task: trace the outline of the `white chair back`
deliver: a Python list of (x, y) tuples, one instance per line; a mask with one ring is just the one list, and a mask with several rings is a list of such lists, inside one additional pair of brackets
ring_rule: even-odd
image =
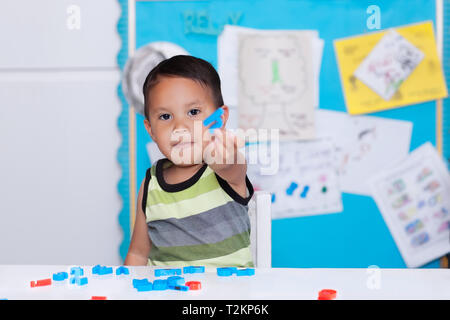
[(253, 259), (256, 268), (271, 268), (272, 265), (271, 260), (271, 221), (272, 223), (271, 214), (271, 193), (264, 191), (256, 191), (249, 202), (249, 214), (251, 226), (251, 233), (250, 237)]

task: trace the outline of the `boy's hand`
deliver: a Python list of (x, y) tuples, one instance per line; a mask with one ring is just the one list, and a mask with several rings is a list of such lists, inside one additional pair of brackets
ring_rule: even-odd
[(217, 173), (220, 177), (229, 183), (242, 197), (246, 197), (246, 174), (247, 168), (245, 160), (245, 157), (238, 149), (245, 145), (245, 140), (237, 136), (230, 131), (225, 129), (215, 129), (214, 134), (211, 135), (208, 128), (205, 133), (205, 138), (209, 142), (203, 153), (203, 161), (209, 165), (213, 171)]
[(237, 136), (225, 128), (215, 129), (212, 136), (209, 128), (217, 122), (213, 122), (207, 126), (203, 137), (206, 141), (206, 146), (203, 151), (203, 161), (210, 166), (213, 171), (230, 185), (242, 198), (246, 198), (246, 175), (247, 167), (244, 155), (238, 150), (245, 145), (245, 139)]
[(215, 171), (215, 169), (220, 169), (237, 164), (245, 164), (245, 156), (238, 150), (245, 145), (245, 140), (237, 136), (230, 131), (223, 128), (218, 129), (214, 129), (214, 133), (211, 135), (209, 131), (209, 125), (207, 130), (205, 132), (205, 137), (206, 141), (209, 141), (203, 153), (203, 161), (209, 165)]

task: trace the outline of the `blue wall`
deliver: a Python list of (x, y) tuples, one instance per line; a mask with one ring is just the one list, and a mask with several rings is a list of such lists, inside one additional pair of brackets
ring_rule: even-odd
[[(187, 12), (206, 13), (216, 28), (226, 23), (230, 23), (230, 15), (242, 15), (237, 25), (263, 29), (316, 29), (325, 41), (320, 80), (320, 108), (346, 111), (333, 46), (334, 39), (370, 32), (365, 24), (368, 17), (366, 10), (369, 5), (378, 5), (381, 10), (381, 29), (428, 20), (435, 21), (435, 10), (434, 1), (426, 0), (404, 1), (363, 1), (359, 0), (347, 1), (316, 1), (261, 0), (259, 1), (226, 1), (138, 2), (136, 6), (136, 44), (137, 48), (154, 41), (170, 41), (182, 46), (191, 54), (209, 61), (217, 68), (217, 37), (211, 35), (184, 33), (185, 25), (183, 14)], [(344, 212), (333, 214), (277, 220), (273, 220), (272, 247), (272, 267), (328, 267), (332, 268), (347, 267), (367, 267), (372, 264), (384, 268), (402, 268), (406, 266), (384, 221), (373, 199), (369, 197), (343, 193)], [(411, 150), (428, 141), (435, 145), (436, 138), (435, 101), (372, 114), (381, 117), (413, 121), (413, 128)], [(137, 115), (137, 189), (150, 165), (145, 146), (149, 139), (143, 124), (143, 116)], [(434, 268), (439, 266), (439, 259), (425, 266)]]

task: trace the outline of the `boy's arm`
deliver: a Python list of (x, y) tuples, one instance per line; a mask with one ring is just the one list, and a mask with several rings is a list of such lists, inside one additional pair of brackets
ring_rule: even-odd
[(151, 247), (151, 242), (149, 238), (146, 221), (145, 215), (142, 209), (142, 203), (144, 183), (145, 178), (141, 185), (138, 195), (135, 224), (132, 237), (128, 252), (124, 264), (127, 265), (134, 265), (138, 266), (147, 265), (150, 251)]
[[(206, 161), (213, 171), (214, 171), (232, 187), (238, 194), (244, 198), (247, 198), (246, 189), (246, 178), (247, 166), (244, 155), (237, 150), (244, 145), (244, 141), (229, 131), (222, 129), (215, 129), (217, 130), (213, 140), (208, 147), (209, 147), (209, 154), (214, 153), (213, 159), (207, 159)], [(216, 160), (221, 160), (218, 164)]]
[(218, 165), (216, 168), (214, 164), (209, 166), (223, 179), (228, 182), (228, 183), (241, 197), (246, 198), (247, 196), (246, 189), (247, 189), (245, 180), (246, 174), (246, 168), (247, 168), (246, 164), (232, 164), (228, 165)]

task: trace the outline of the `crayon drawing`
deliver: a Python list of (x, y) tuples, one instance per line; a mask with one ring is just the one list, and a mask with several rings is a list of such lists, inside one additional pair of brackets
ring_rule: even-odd
[[(330, 138), (310, 141), (300, 142), (280, 142), (279, 155), (270, 154), (264, 143), (250, 145), (248, 152), (268, 153), (270, 161), (279, 161), (278, 171), (272, 175), (262, 175), (260, 169), (262, 164), (248, 161), (248, 176), (256, 190), (268, 191), (272, 193), (272, 219), (339, 212), (343, 210), (339, 183), (335, 163), (335, 146)], [(266, 149), (262, 152), (260, 148)]]
[(354, 73), (355, 77), (359, 79), (373, 90), (385, 100), (390, 100), (404, 81), (416, 67), (424, 59), (424, 54), (408, 41), (394, 30), (390, 30), (379, 42)]
[(408, 267), (419, 267), (450, 252), (450, 175), (442, 159), (430, 143), (426, 143), (413, 151), (405, 160), (383, 171), (371, 178), (370, 184), (375, 200)]
[(370, 195), (370, 190), (366, 182), (372, 174), (406, 157), (409, 151), (412, 131), (412, 122), (397, 120), (371, 116), (350, 116), (346, 113), (319, 109), (316, 113), (316, 117), (317, 121), (316, 125), (318, 137), (334, 137), (336, 148), (337, 167), (342, 191), (364, 195)]
[(312, 51), (314, 31), (300, 31), (297, 33), (277, 34), (250, 34), (240, 35), (239, 48), (239, 127), (245, 130), (250, 128), (259, 129), (279, 129), (280, 140), (301, 140), (314, 138), (314, 104), (313, 85), (314, 81)]
[(381, 31), (335, 40), (334, 45), (345, 100), (348, 113), (353, 114), (361, 114), (375, 112), (443, 98), (447, 96), (447, 89), (441, 63), (438, 54), (432, 21), (418, 23), (399, 27), (394, 29)]

